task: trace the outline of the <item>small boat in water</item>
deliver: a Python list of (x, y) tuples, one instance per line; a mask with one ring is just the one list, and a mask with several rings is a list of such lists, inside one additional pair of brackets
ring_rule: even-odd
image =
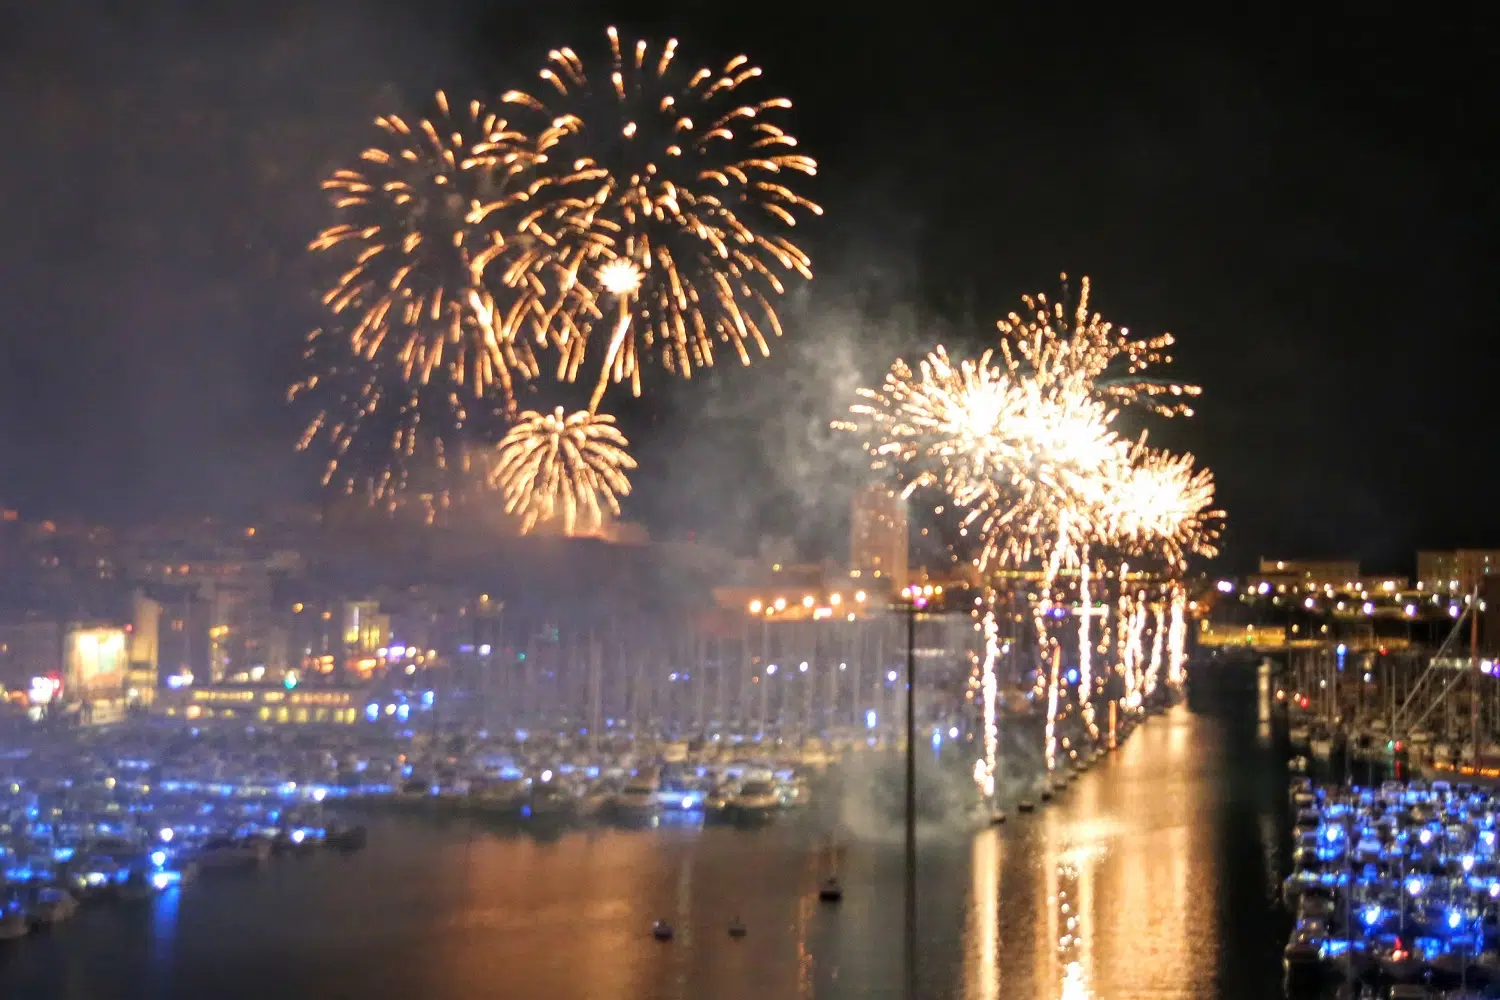
[(652, 936), (659, 941), (668, 941), (672, 939), (674, 935), (673, 927), (664, 920), (657, 920), (652, 927)]
[(761, 780), (751, 780), (745, 782), (731, 801), (731, 808), (735, 817), (741, 820), (756, 821), (769, 819), (781, 806), (781, 798), (773, 782)]
[(155, 895), (157, 889), (151, 878), (141, 869), (132, 869), (126, 878), (117, 888), (117, 893), (120, 899), (130, 902), (137, 902), (146, 900)]
[(1036, 807), (1035, 802), (1029, 799), (1022, 799), (1017, 802), (1016, 808), (1019, 812), (1026, 813), (1034, 811)]
[(743, 938), (747, 932), (745, 925), (736, 917), (731, 922), (728, 928), (728, 933), (731, 938)]
[(248, 867), (258, 866), (270, 859), (271, 845), (269, 841), (259, 838), (238, 839), (229, 837), (211, 837), (203, 843), (197, 857), (198, 866), (202, 869)]
[(615, 797), (614, 809), (618, 817), (625, 820), (649, 819), (658, 815), (660, 808), (659, 796), (660, 780), (656, 773), (643, 771), (627, 783)]
[(0, 941), (13, 940), (26, 936), (30, 930), (30, 923), (24, 910), (17, 902), (12, 902), (0, 904)]
[(77, 913), (78, 907), (76, 899), (64, 889), (53, 887), (46, 887), (39, 890), (35, 900), (30, 908), (31, 921), (41, 926), (52, 926), (65, 922)]
[(335, 825), (327, 830), (324, 840), (324, 846), (331, 848), (349, 851), (362, 849), (365, 845), (367, 840), (367, 832), (365, 826), (359, 825), (346, 827)]
[(820, 887), (818, 895), (820, 901), (827, 903), (837, 903), (842, 901), (843, 891), (840, 881), (836, 876), (830, 876)]

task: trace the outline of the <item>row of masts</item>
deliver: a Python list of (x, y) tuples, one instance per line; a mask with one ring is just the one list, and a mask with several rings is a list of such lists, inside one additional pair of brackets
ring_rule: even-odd
[(1392, 743), (1422, 743), (1434, 738), (1468, 747), (1470, 753), (1483, 754), (1489, 747), (1500, 753), (1500, 682), (1495, 682), (1490, 662), (1479, 657), (1479, 603), (1474, 595), (1435, 651), (1389, 654), (1368, 649), (1352, 650), (1341, 643), (1295, 654), (1290, 663), (1289, 691), (1283, 691), (1303, 711), (1317, 716), (1326, 726), (1350, 736), (1380, 736)]

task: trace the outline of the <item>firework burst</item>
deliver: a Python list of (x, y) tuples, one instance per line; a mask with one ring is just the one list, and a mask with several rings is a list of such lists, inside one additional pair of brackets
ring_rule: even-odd
[(745, 101), (739, 91), (762, 75), (743, 55), (717, 69), (689, 69), (678, 62), (675, 39), (655, 50), (644, 40), (623, 48), (617, 30), (609, 28), (609, 63), (590, 69), (571, 47), (552, 50), (542, 71), (540, 97), (512, 90), (502, 99), (548, 121), (533, 147), (547, 165), (527, 189), (529, 211), (518, 228), (532, 240), (507, 263), (504, 282), (528, 293), (532, 312), (559, 352), (559, 377), (574, 381), (588, 356), (596, 325), (610, 330), (591, 407), (596, 408), (606, 380), (627, 381), (639, 395), (642, 361), (653, 355), (671, 372), (689, 378), (693, 369), (712, 366), (720, 343), (748, 365), (753, 353), (769, 354), (769, 339), (782, 333), (774, 305), (789, 279), (811, 277), (810, 259), (787, 235), (801, 211), (821, 215), (821, 208), (792, 190), (795, 179), (816, 174), (815, 160), (797, 151), (797, 141), (773, 120), (791, 105), (784, 97)]
[(981, 568), (1000, 563), (1022, 564), (1059, 546), (1071, 553), (1090, 537), (1098, 521), (1100, 494), (1095, 485), (1104, 471), (1124, 460), (1125, 447), (1110, 427), (1115, 412), (1088, 394), (1082, 383), (1046, 382), (995, 366), (988, 352), (977, 361), (955, 364), (941, 347), (921, 361), (916, 372), (900, 360), (893, 365), (880, 389), (859, 389), (862, 400), (851, 408), (854, 420), (836, 424), (840, 429), (866, 432), (865, 446), (876, 470), (888, 470), (904, 483), (907, 496), (921, 487), (935, 487), (965, 510), (959, 532), (965, 536), (976, 529), (981, 543), (976, 561)]
[(628, 442), (611, 416), (585, 410), (567, 413), (561, 406), (550, 412), (525, 411), (499, 444), (490, 481), (504, 493), (507, 512), (522, 517), (522, 532), (528, 532), (538, 523), (560, 518), (564, 534), (575, 534), (581, 515), (585, 527), (600, 525), (607, 513), (619, 515), (619, 499), (631, 492), (627, 472), (637, 466), (627, 450)]
[(1172, 363), (1167, 350), (1176, 342), (1171, 333), (1143, 339), (1133, 338), (1125, 327), (1118, 328), (1090, 310), (1091, 281), (1085, 275), (1077, 304), (1070, 311), (1062, 302), (1050, 303), (1046, 295), (1023, 296), (1028, 315), (1012, 313), (997, 324), (1002, 337), (1001, 350), (1009, 370), (1023, 370), (1044, 383), (1059, 382), (1083, 385), (1098, 398), (1116, 407), (1139, 407), (1163, 416), (1192, 416), (1191, 399), (1201, 394), (1202, 388), (1150, 375), (1147, 370)]
[(516, 205), (523, 193), (521, 181), (536, 164), (530, 140), (476, 101), (456, 110), (439, 91), (432, 116), (410, 123), (398, 114), (379, 117), (380, 142), (361, 153), (359, 168), (339, 169), (323, 183), (337, 218), (309, 246), (339, 261), (342, 271), (322, 299), (337, 321), (326, 335), (346, 338), (353, 353), (420, 385), (452, 382), (478, 398), (498, 386), (508, 407), (513, 406), (513, 376), (532, 377), (538, 367), (529, 343), (515, 336), (526, 307), (511, 297), (498, 300), (484, 274), (491, 263), (511, 249), (496, 212)]
[(1176, 455), (1147, 448), (1143, 441), (1133, 449), (1127, 461), (1117, 465), (1101, 484), (1107, 534), (1123, 550), (1159, 556), (1171, 570), (1182, 570), (1192, 554), (1214, 558), (1225, 512), (1214, 509), (1215, 483), (1211, 470), (1195, 467), (1195, 458), (1190, 454)]

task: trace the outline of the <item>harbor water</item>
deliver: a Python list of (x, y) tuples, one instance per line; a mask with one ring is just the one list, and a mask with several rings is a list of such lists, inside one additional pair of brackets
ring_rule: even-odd
[[(214, 873), (134, 907), (123, 903), (87, 908), (67, 925), (0, 946), (0, 996), (40, 1000), (262, 1000), (546, 998), (894, 998), (903, 994), (903, 872), (899, 830), (833, 838), (825, 804), (802, 817), (759, 829), (681, 827), (538, 831), (416, 816), (374, 818), (367, 850), (348, 856), (329, 851), (281, 861), (255, 873)], [(1278, 997), (1288, 920), (1276, 902), (1288, 855), (1286, 771), (1265, 725), (1256, 719), (1254, 688), (1194, 700), (1142, 725), (1127, 743), (1046, 806), (975, 834), (932, 834), (919, 855), (918, 976), (921, 996), (988, 1000), (1157, 1000)], [(817, 885), (836, 868), (846, 891), (840, 904), (819, 903)], [(674, 939), (653, 941), (652, 923), (670, 921)], [(747, 932), (736, 940), (726, 930), (737, 917)]]

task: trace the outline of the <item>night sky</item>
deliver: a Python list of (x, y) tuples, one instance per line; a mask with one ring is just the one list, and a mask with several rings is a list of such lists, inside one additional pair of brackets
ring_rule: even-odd
[(653, 402), (629, 414), (645, 467), (630, 512), (659, 530), (698, 529), (749, 547), (761, 536), (789, 536), (839, 554), (846, 489), (862, 460), (825, 428), (854, 383), (938, 341), (979, 347), (1022, 292), (1057, 289), (1059, 271), (1093, 275), (1097, 307), (1138, 333), (1174, 332), (1179, 374), (1206, 387), (1197, 418), (1185, 423), (1122, 417), (1127, 432), (1149, 425), (1153, 442), (1192, 449), (1216, 471), (1231, 520), (1225, 559), (1235, 568), (1261, 556), (1357, 556), (1372, 566), (1402, 568), (1418, 547), (1497, 544), (1490, 435), (1497, 307), (1496, 185), (1490, 147), (1496, 114), (1489, 49), (1494, 23), (1427, 24), (1379, 14), (1307, 19), (1258, 4), (1240, 19), (1165, 20), (1131, 4), (1104, 18), (1059, 4), (1008, 16), (926, 18), (921, 4), (535, 4), (492, 2), (238, 4), (228, 16), (201, 2), (57, 2), (0, 7), (1, 338), (0, 495), (29, 514), (131, 520), (185, 512), (253, 513), (270, 503), (314, 497), (317, 467), (291, 450), (297, 428), (282, 401), (305, 331), (317, 322), (305, 244), (322, 220), (318, 180), (362, 149), (373, 113), (418, 108), (435, 87), (477, 97), (531, 82), (549, 46), (596, 44), (607, 24), (680, 37), (689, 60), (747, 52), (766, 68), (766, 85), (796, 101), (795, 132), (823, 166), (814, 191), (827, 216), (802, 235), (819, 277), (786, 305), (787, 339), (764, 368), (724, 370), (686, 385), (652, 382)]

